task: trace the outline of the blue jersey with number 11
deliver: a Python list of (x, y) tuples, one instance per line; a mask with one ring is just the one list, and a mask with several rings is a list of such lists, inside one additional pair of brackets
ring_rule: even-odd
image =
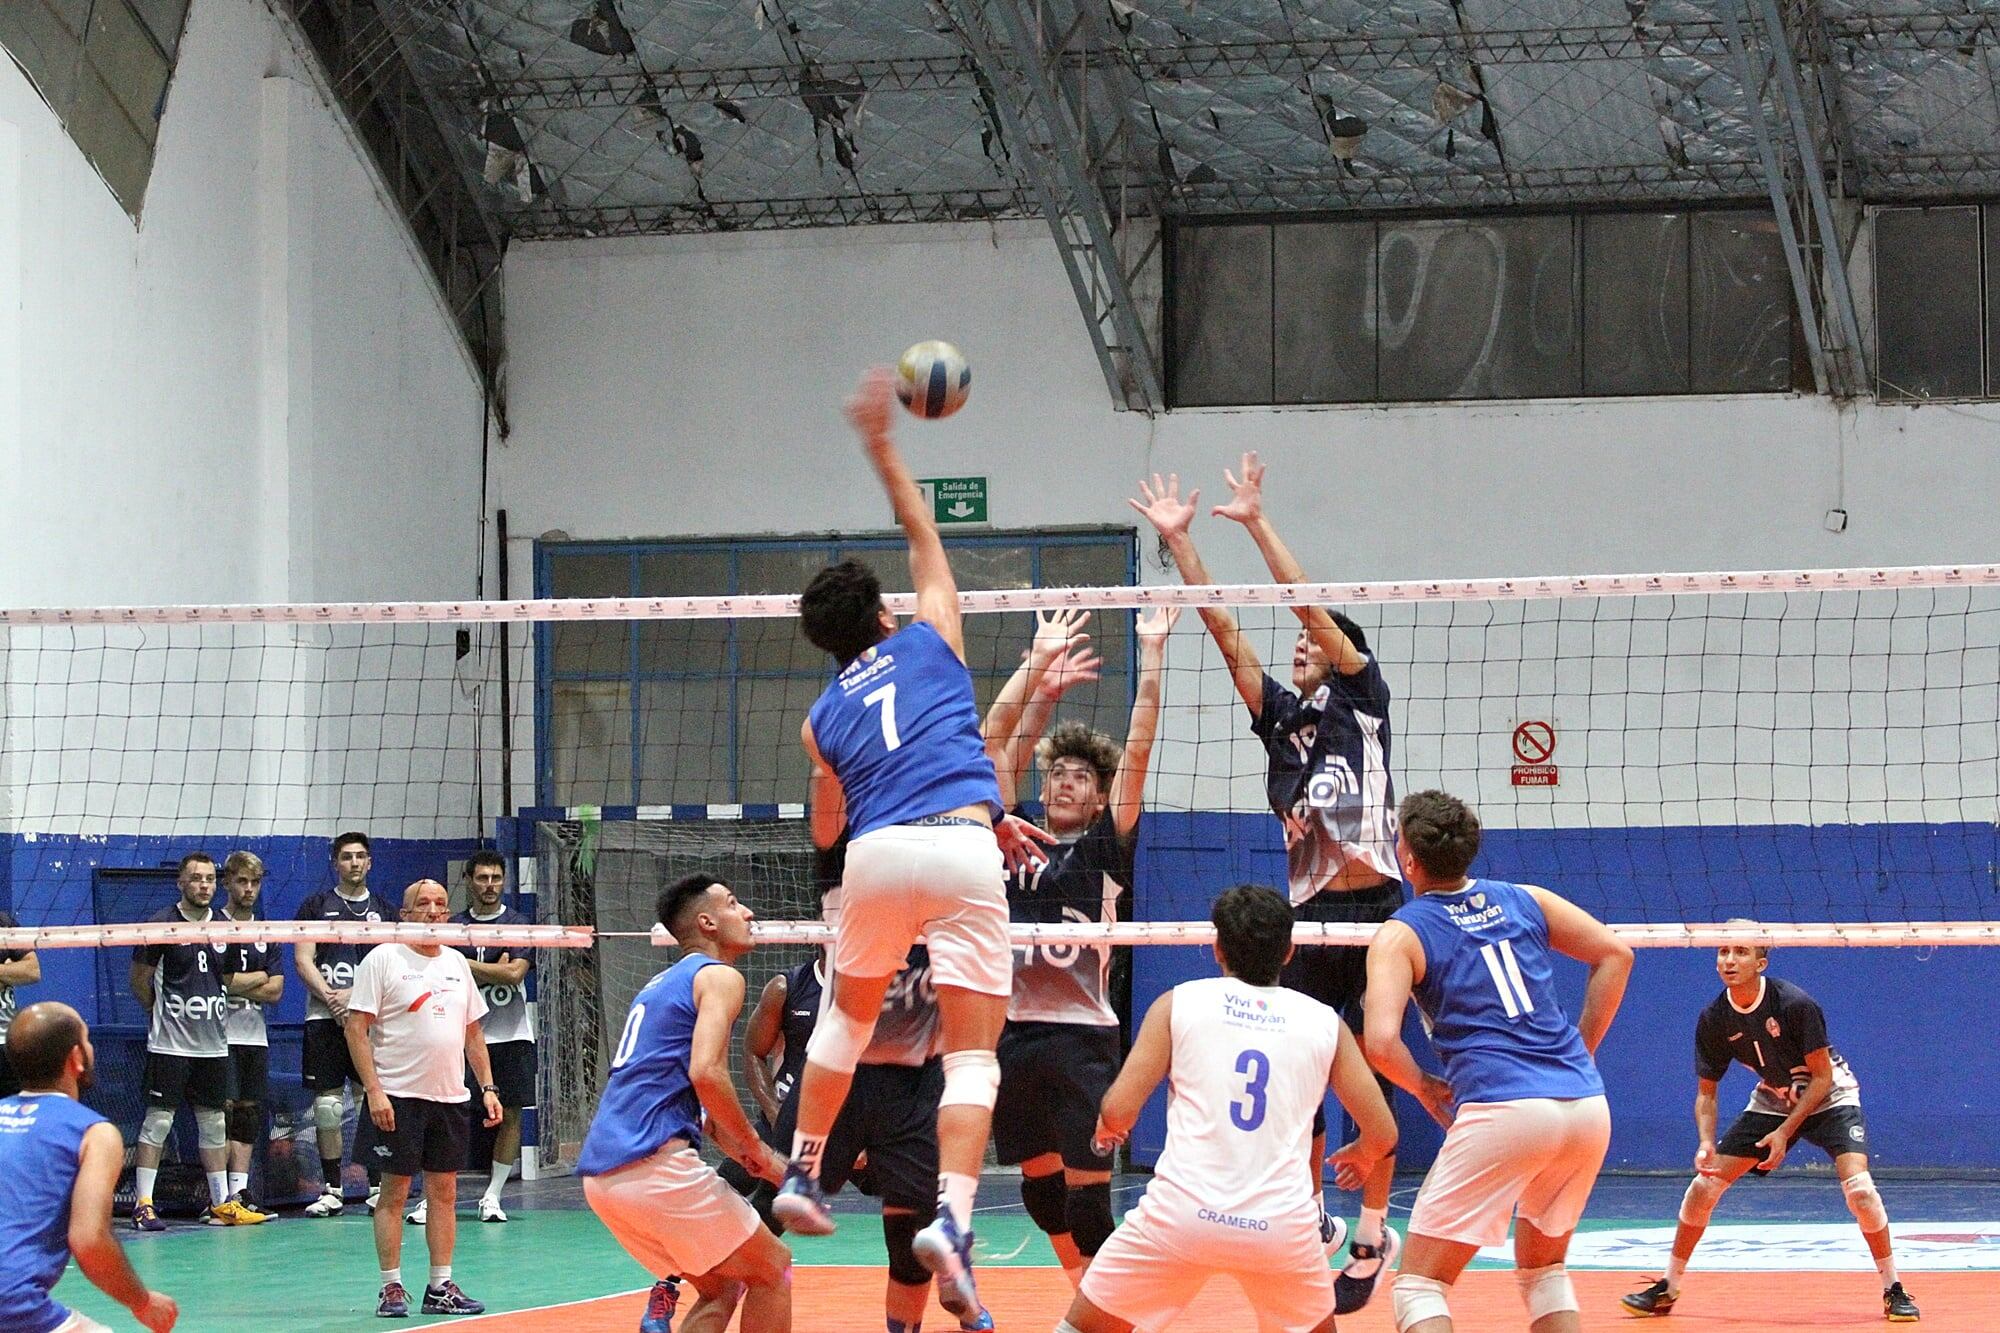
[(1571, 1100), (1603, 1094), (1604, 1085), (1593, 1059), (1562, 1008), (1555, 989), (1547, 921), (1534, 897), (1517, 885), (1482, 878), (1453, 893), (1425, 892), (1393, 915), (1416, 933), (1424, 953), (1426, 972), (1413, 991), (1458, 1104), (1545, 1098)]
[(848, 663), (812, 707), (809, 718), (815, 744), (842, 787), (851, 837), (972, 805), (985, 804), (996, 820), (1001, 812), (995, 769), (982, 741), (970, 671), (932, 625), (916, 620)]

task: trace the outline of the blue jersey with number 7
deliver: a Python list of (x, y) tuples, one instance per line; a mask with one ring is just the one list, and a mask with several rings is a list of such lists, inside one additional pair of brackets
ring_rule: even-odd
[(809, 717), (816, 746), (843, 788), (851, 836), (983, 803), (996, 820), (1001, 812), (995, 770), (981, 737), (971, 675), (965, 664), (930, 623), (914, 621), (848, 663), (813, 705)]
[(1515, 884), (1481, 879), (1455, 892), (1422, 894), (1393, 915), (1416, 933), (1425, 958), (1425, 974), (1413, 992), (1459, 1105), (1542, 1098), (1575, 1099), (1603, 1094), (1603, 1081), (1574, 1024), (1567, 1017), (1556, 994), (1546, 919), (1534, 897)]

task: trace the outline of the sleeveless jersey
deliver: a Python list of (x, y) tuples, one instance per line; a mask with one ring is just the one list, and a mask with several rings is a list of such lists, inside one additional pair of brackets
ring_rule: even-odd
[[(481, 1023), (487, 1045), (518, 1041), (532, 1041), (535, 1035), (528, 1006), (528, 977), (525, 973), (520, 986), (479, 984), (488, 1011)], [(528, 973), (532, 974), (535, 966), (533, 950), (506, 946), (469, 946), (458, 949), (471, 960), (488, 964), (498, 962), (503, 954), (528, 960)], [(452, 916), (451, 921), (461, 924), (504, 925), (532, 925), (531, 919), (513, 907), (504, 905), (496, 915), (482, 918), (467, 910)]]
[(1324, 889), (1351, 861), (1359, 861), (1389, 879), (1400, 877), (1395, 858), (1395, 798), (1390, 773), (1389, 689), (1374, 657), (1369, 654), (1364, 669), (1350, 677), (1337, 671), (1307, 700), (1266, 674), (1261, 708), (1251, 727), (1267, 751), (1267, 799), (1275, 815), (1300, 819), (1306, 832), (1287, 849), (1289, 897), (1298, 905)]
[(781, 1107), (796, 1087), (802, 1076), (807, 1057), (807, 1048), (821, 1008), (824, 991), (818, 961), (808, 961), (793, 968), (786, 975), (787, 986), (785, 1006), (780, 1028), (784, 1046), (784, 1053), (772, 1086)]
[(1546, 919), (1534, 898), (1518, 885), (1482, 878), (1453, 893), (1423, 893), (1393, 915), (1416, 933), (1425, 957), (1425, 975), (1413, 992), (1458, 1103), (1487, 1103), (1535, 1098), (1576, 1099), (1603, 1094), (1603, 1081), (1575, 1026), (1566, 1017), (1555, 990)]
[[(268, 1046), (265, 1005), (241, 995), (226, 995), (225, 1033), (228, 1045)], [(230, 974), (259, 972), (282, 976), (283, 963), (279, 944), (242, 942), (229, 944), (227, 951)], [(224, 920), (234, 920), (225, 912)], [(261, 920), (254, 915), (248, 920)]]
[[(150, 1052), (195, 1058), (227, 1057), (225, 974), (232, 972), (230, 947), (204, 941), (197, 943), (149, 945), (136, 947), (133, 961), (153, 967), (154, 998), (147, 1047)], [(152, 915), (150, 922), (187, 922), (178, 903)], [(212, 909), (204, 920), (218, 920)]]
[(1333, 1009), (1289, 988), (1252, 986), (1230, 977), (1185, 982), (1173, 988), (1167, 1138), (1145, 1200), (1149, 1213), (1164, 1212), (1174, 1225), (1167, 1234), (1209, 1236), (1217, 1248), (1297, 1227), (1316, 1228), (1318, 1203), (1302, 1165), (1308, 1155), (1314, 1117), (1328, 1089), (1341, 1021)]
[(84, 1134), (104, 1117), (59, 1093), (36, 1093), (0, 1099), (0, 1329), (45, 1333), (61, 1325), (71, 1313), (49, 1295), (69, 1262), (68, 1235), (72, 1197)]
[[(372, 891), (363, 899), (350, 900), (343, 897), (333, 888), (309, 894), (301, 903), (296, 919), (303, 921), (326, 921), (346, 923), (396, 921), (399, 915), (397, 909)], [(327, 986), (335, 991), (352, 989), (356, 968), (373, 947), (347, 944), (319, 943), (315, 951), (315, 963)], [(332, 1019), (331, 1011), (309, 992), (307, 999), (306, 1020)]]
[(995, 771), (981, 738), (971, 676), (965, 664), (931, 625), (918, 620), (889, 636), (842, 669), (812, 707), (809, 717), (815, 743), (843, 788), (852, 837), (971, 805), (985, 804), (996, 819), (1001, 812)]
[(1701, 1013), (1696, 1030), (1696, 1075), (1702, 1079), (1720, 1081), (1732, 1062), (1741, 1062), (1759, 1076), (1745, 1110), (1785, 1117), (1791, 1109), (1781, 1094), (1786, 1090), (1803, 1091), (1811, 1076), (1804, 1057), (1812, 1051), (1827, 1049), (1834, 1081), (1820, 1109), (1860, 1104), (1859, 1083), (1845, 1059), (1829, 1045), (1823, 1011), (1810, 995), (1797, 986), (1774, 977), (1762, 977), (1757, 1004), (1747, 1011), (1737, 1009), (1726, 989)]
[(701, 1106), (690, 1079), (691, 1044), (698, 1009), (692, 991), (698, 972), (721, 961), (700, 953), (690, 953), (648, 982), (633, 1001), (614, 1052), (609, 1078), (576, 1162), (579, 1175), (602, 1175), (651, 1155), (671, 1139), (680, 1138), (693, 1147), (700, 1143)]
[[(1112, 812), (1107, 809), (1079, 836), (1045, 849), (1048, 859), (1041, 870), (1022, 869), (1010, 875), (1008, 889), (1010, 915), (1013, 921), (1043, 923), (1084, 922), (1108, 924), (1118, 921), (1133, 889), (1135, 838), (1120, 838)], [(1009, 1021), (1053, 1022), (1112, 1028), (1120, 1022), (1111, 994), (1113, 951), (1109, 945), (1048, 944), (1015, 946), (1013, 988), (1008, 1011)]]
[[(7, 1033), (17, 1009), (15, 986), (0, 981), (0, 1045), (4, 1045)], [(18, 962), (25, 958), (25, 952), (13, 950), (0, 950), (0, 963)], [(0, 911), (0, 928), (15, 928), (18, 924), (12, 916)]]

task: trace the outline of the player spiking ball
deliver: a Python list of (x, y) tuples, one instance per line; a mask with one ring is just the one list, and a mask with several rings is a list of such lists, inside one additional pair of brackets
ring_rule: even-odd
[(936, 1276), (940, 1304), (963, 1319), (979, 1309), (971, 1268), (971, 1213), (1000, 1079), (995, 1051), (1013, 982), (1004, 873), (1007, 863), (1035, 863), (1052, 835), (1002, 811), (995, 770), (981, 737), (956, 588), (934, 519), (890, 436), (896, 375), (881, 368), (866, 373), (846, 412), (905, 532), (917, 610), (913, 623), (899, 629), (872, 569), (849, 559), (819, 572), (800, 598), (804, 636), (834, 658), (839, 672), (810, 711), (800, 737), (814, 768), (814, 784), (837, 788), (851, 829), (833, 956), (832, 1002), (815, 1027), (798, 1093), (797, 1124), (788, 1171), (772, 1211), (789, 1229), (827, 1235), (834, 1225), (818, 1182), (820, 1158), (880, 1013), (884, 996), (919, 935), (928, 941), (941, 1018), (944, 1085), (938, 1116), (939, 1202), (937, 1217), (912, 1242), (919, 1258)]

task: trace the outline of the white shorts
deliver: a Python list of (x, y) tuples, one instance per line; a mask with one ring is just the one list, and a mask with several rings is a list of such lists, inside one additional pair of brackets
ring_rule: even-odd
[(112, 1333), (108, 1326), (103, 1325), (77, 1312), (72, 1311), (67, 1319), (49, 1333)]
[[(1248, 1247), (1232, 1245), (1228, 1264), (1205, 1264), (1188, 1257), (1200, 1251), (1171, 1243), (1160, 1218), (1149, 1218), (1143, 1205), (1127, 1215), (1085, 1270), (1079, 1293), (1096, 1309), (1132, 1324), (1141, 1333), (1162, 1333), (1170, 1328), (1212, 1278), (1231, 1278), (1240, 1286), (1260, 1333), (1313, 1333), (1334, 1313), (1335, 1303), (1333, 1277), (1319, 1239), (1316, 1221), (1294, 1236), (1276, 1237), (1253, 1258)], [(1201, 1237), (1188, 1237), (1197, 1246)]]
[(975, 824), (957, 825), (894, 825), (865, 834), (849, 843), (842, 882), (833, 964), (836, 975), (868, 979), (892, 976), (903, 969), (910, 946), (923, 936), (927, 944), (934, 983), (1002, 997), (1011, 994), (1013, 969), (1003, 862), (991, 829)]
[(583, 1188), (587, 1203), (626, 1251), (655, 1277), (675, 1275), (699, 1276), (719, 1265), (750, 1239), (762, 1224), (754, 1210), (707, 1165), (692, 1148), (673, 1143), (646, 1158), (607, 1174), (584, 1177)]
[(1534, 1099), (1462, 1105), (1412, 1207), (1410, 1234), (1483, 1247), (1503, 1243), (1515, 1214), (1551, 1238), (1568, 1234), (1578, 1225), (1608, 1147), (1611, 1125), (1607, 1101), (1602, 1095), (1574, 1100)]

